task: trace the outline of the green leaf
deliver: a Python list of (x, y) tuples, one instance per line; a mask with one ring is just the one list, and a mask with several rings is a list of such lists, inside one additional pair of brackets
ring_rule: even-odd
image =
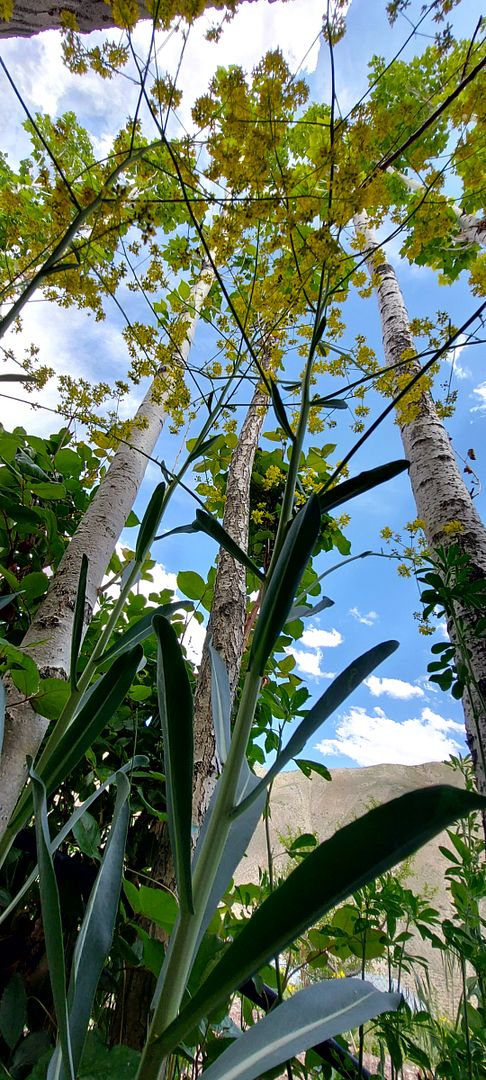
[(375, 468), (371, 470), (363, 471), (354, 478), (344, 481), (330, 489), (325, 489), (318, 495), (321, 513), (326, 513), (355, 497), (393, 478), (409, 468), (409, 462), (405, 460), (397, 460)]
[(264, 596), (260, 613), (254, 633), (250, 654), (249, 667), (254, 667), (261, 675), (283, 625), (287, 620), (298, 585), (316, 542), (320, 531), (320, 518), (318, 497), (313, 495), (293, 520), (288, 531)]
[(141, 522), (136, 544), (135, 557), (136, 562), (143, 563), (154, 539), (160, 520), (163, 508), (166, 488), (166, 484), (162, 481), (155, 489), (149, 501), (148, 505)]
[(22, 595), (23, 599), (28, 606), (45, 593), (49, 583), (49, 578), (44, 572), (36, 571), (26, 575), (22, 582)]
[(17, 593), (10, 593), (0, 597), (0, 610), (9, 605), (13, 601), (17, 599)]
[(21, 1036), (27, 1020), (27, 998), (24, 983), (19, 974), (15, 972), (8, 981), (0, 1001), (0, 1033), (11, 1051), (15, 1047)]
[(239, 562), (246, 567), (261, 580), (265, 580), (264, 574), (247, 554), (232, 538), (214, 517), (205, 511), (198, 509), (196, 512), (196, 521), (199, 529), (211, 537), (221, 546), (226, 550)]
[(69, 448), (62, 448), (56, 453), (54, 461), (56, 470), (64, 476), (72, 477), (70, 476), (78, 477), (83, 469), (83, 462), (81, 458), (76, 452)]
[(179, 284), (178, 289), (179, 294), (184, 301), (188, 300), (191, 294), (191, 289), (189, 284), (185, 280), (181, 280)]
[(32, 703), (39, 714), (51, 720), (57, 720), (65, 706), (70, 696), (70, 685), (64, 680), (52, 677), (50, 678), (40, 679), (39, 689), (32, 699)]
[(343, 399), (328, 397), (314, 397), (310, 402), (310, 407), (326, 407), (332, 409), (336, 409), (343, 410), (349, 408), (349, 405), (347, 401)]
[(321, 763), (317, 763), (308, 759), (295, 759), (295, 763), (304, 774), (308, 778), (313, 771), (327, 781), (332, 781), (332, 776), (328, 769)]
[(46, 951), (55, 1012), (58, 1026), (58, 1035), (65, 1075), (71, 1080), (75, 1080), (75, 1069), (73, 1061), (68, 1016), (68, 1004), (66, 994), (66, 978), (63, 935), (58, 888), (50, 847), (50, 838), (47, 814), (47, 798), (45, 786), (30, 762), (29, 773), (32, 782), (39, 875), (39, 887)]
[(31, 483), (29, 486), (31, 492), (40, 499), (47, 500), (60, 500), (66, 497), (66, 488), (62, 483), (52, 482), (41, 482), (39, 483)]
[(172, 893), (162, 888), (153, 888), (142, 885), (139, 889), (126, 879), (123, 884), (123, 889), (130, 904), (136, 914), (140, 915), (162, 927), (168, 934), (172, 931), (178, 912), (177, 900)]
[(200, 575), (194, 571), (180, 571), (177, 576), (177, 585), (181, 592), (192, 600), (199, 601), (202, 597), (207, 588), (206, 583)]
[(402, 1001), (401, 994), (384, 993), (368, 982), (358, 979), (345, 978), (329, 980), (307, 987), (286, 1000), (232, 1043), (202, 1075), (205, 1080), (251, 1080), (264, 1074), (311, 1047), (345, 1031), (356, 1028), (376, 1016), (397, 1009)]
[(80, 850), (87, 856), (95, 859), (99, 859), (99, 847), (101, 843), (101, 835), (98, 823), (94, 817), (87, 810), (73, 826), (72, 831)]
[(154, 633), (153, 622), (154, 615), (162, 615), (167, 618), (181, 610), (191, 610), (192, 606), (188, 601), (174, 601), (149, 610), (147, 614), (139, 620), (131, 625), (127, 631), (119, 637), (115, 642), (96, 662), (96, 666), (100, 667), (108, 660), (112, 660), (137, 644), (141, 643)]
[(193, 912), (191, 864), (193, 756), (193, 704), (192, 693), (182, 652), (173, 626), (161, 615), (154, 617), (153, 624), (158, 643), (157, 682), (158, 701), (163, 736), (164, 766), (166, 781), (168, 824), (181, 912)]
[(193, 450), (191, 451), (187, 460), (188, 464), (192, 462), (198, 458), (203, 457), (207, 454), (218, 440), (221, 440), (221, 433), (216, 435), (212, 436), (198, 446), (197, 443)]
[(212, 717), (218, 755), (222, 765), (226, 762), (229, 751), (231, 736), (230, 724), (231, 704), (231, 696), (228, 676), (226, 667), (219, 654), (210, 641), (209, 651), (211, 666), (211, 697)]
[[(398, 647), (398, 641), (391, 640), (382, 643), (369, 650), (356, 659), (342, 672), (336, 678), (301, 722), (285, 747), (279, 754), (265, 776), (260, 781), (251, 797), (267, 786), (289, 761), (299, 754), (309, 739), (323, 722), (328, 719), (375, 668), (392, 654)], [(236, 806), (235, 813), (239, 813), (240, 807)]]
[(159, 1049), (161, 1053), (173, 1049), (203, 1016), (207, 1016), (237, 987), (257, 972), (263, 965), (348, 896), (407, 857), (458, 818), (486, 806), (486, 799), (474, 793), (443, 785), (412, 791), (370, 811), (357, 820), (342, 828), (307, 856), (288, 877), (262, 904), (243, 928), (190, 1001), (160, 1038)]
[(70, 666), (70, 681), (71, 689), (74, 693), (77, 688), (77, 684), (76, 671), (83, 631), (85, 615), (85, 610), (86, 588), (88, 569), (88, 559), (85, 553), (82, 553), (79, 579), (74, 611), (71, 641)]
[(295, 442), (295, 435), (290, 425), (286, 412), (277, 384), (270, 378), (269, 384), (273, 407), (276, 415), (277, 420), (280, 426), (291, 441)]
[(334, 601), (325, 595), (319, 602), (319, 603), (313, 606), (305, 604), (306, 605), (295, 605), (291, 610), (289, 614), (288, 621), (290, 621), (316, 615), (322, 611), (334, 605)]

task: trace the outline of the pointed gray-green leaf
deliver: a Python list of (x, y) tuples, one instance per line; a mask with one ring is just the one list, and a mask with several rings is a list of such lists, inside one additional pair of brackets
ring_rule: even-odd
[(318, 495), (321, 513), (327, 513), (353, 498), (393, 478), (409, 468), (409, 462), (403, 459), (388, 463), (370, 470), (363, 471), (355, 477), (340, 483), (332, 488), (324, 490)]
[(82, 637), (84, 624), (85, 607), (86, 587), (88, 568), (88, 557), (83, 553), (81, 560), (81, 565), (73, 619), (73, 624), (71, 642), (70, 673), (70, 680), (71, 690), (75, 691), (77, 687), (76, 669)]
[(163, 735), (164, 759), (164, 770), (166, 778), (168, 824), (181, 912), (193, 912), (191, 862), (193, 758), (193, 698), (185, 663), (177, 637), (171, 624), (162, 616), (156, 616), (153, 621), (158, 643), (157, 684), (160, 717)]
[(96, 662), (96, 666), (100, 667), (108, 660), (112, 660), (137, 644), (141, 642), (154, 633), (153, 624), (153, 617), (160, 614), (167, 618), (181, 610), (193, 610), (193, 604), (189, 601), (178, 600), (168, 603), (152, 609), (144, 616), (135, 623), (123, 634), (114, 643)]
[(22, 374), (14, 373), (2, 373), (0, 376), (0, 382), (26, 382), (35, 380), (35, 376), (31, 375)]
[(201, 531), (197, 521), (189, 524), (176, 527), (154, 537), (156, 541), (164, 540), (174, 535), (196, 533)]
[(24, 983), (18, 972), (14, 972), (5, 986), (0, 1002), (0, 1033), (10, 1050), (13, 1050), (22, 1035), (24, 1027), (27, 1022), (27, 997)]
[(277, 420), (280, 426), (293, 443), (295, 440), (295, 435), (290, 425), (286, 412), (277, 384), (271, 379), (269, 382), (270, 391), (272, 399), (272, 403)]
[(192, 1030), (202, 1016), (207, 1016), (235, 989), (256, 973), (266, 963), (348, 896), (407, 857), (458, 818), (486, 807), (486, 799), (474, 793), (444, 785), (440, 785), (410, 792), (370, 811), (357, 820), (342, 828), (312, 851), (277, 889), (263, 902), (230, 945), (190, 1001), (159, 1039), (160, 1054), (170, 1051)]
[(226, 550), (239, 562), (246, 567), (261, 580), (265, 581), (265, 575), (261, 570), (245, 552), (239, 546), (213, 516), (198, 508), (196, 512), (196, 522), (200, 530), (204, 532), (211, 537), (221, 546)]
[(225, 762), (229, 752), (231, 734), (230, 730), (231, 696), (228, 676), (226, 667), (220, 655), (210, 641), (209, 651), (211, 666), (211, 697), (213, 725), (215, 734), (217, 752), (222, 766)]
[(137, 541), (135, 555), (135, 559), (138, 563), (142, 563), (146, 557), (153, 541), (159, 524), (163, 508), (166, 488), (166, 484), (162, 481), (155, 489), (150, 499), (146, 510), (140, 525)]
[(344, 1032), (356, 1028), (382, 1013), (397, 1010), (402, 1000), (401, 994), (381, 992), (369, 982), (355, 978), (332, 979), (307, 987), (283, 1002), (231, 1044), (202, 1075), (203, 1080), (253, 1080), (315, 1045)]
[[(12, 594), (7, 594), (0, 597), (0, 610), (8, 605), (15, 600), (16, 600), (19, 594), (17, 593), (10, 593)], [(23, 590), (19, 590), (20, 594)]]
[(219, 434), (212, 436), (191, 451), (187, 460), (189, 464), (198, 458), (206, 455), (212, 447), (221, 437), (221, 432)]
[[(90, 1019), (95, 994), (105, 961), (111, 946), (117, 913), (123, 873), (123, 864), (129, 816), (129, 802), (130, 784), (125, 774), (119, 772), (116, 778), (117, 793), (111, 829), (104, 850), (100, 868), (90, 894), (89, 900), (77, 940), (73, 958), (69, 990), (69, 1022), (74, 1066), (76, 1071), (79, 1066)], [(61, 1072), (60, 1080), (67, 1080), (67, 1076)]]
[(65, 1073), (68, 1080), (75, 1080), (75, 1071), (73, 1063), (69, 1029), (63, 935), (58, 888), (50, 847), (50, 838), (47, 814), (47, 801), (45, 785), (30, 764), (29, 773), (32, 782), (39, 875), (39, 887), (46, 952), (54, 1006), (58, 1028), (58, 1035)]
[(322, 611), (334, 605), (334, 601), (325, 595), (319, 602), (319, 603), (313, 606), (307, 604), (303, 605), (295, 605), (290, 612), (287, 621), (290, 622), (296, 619), (300, 619), (316, 615)]
[[(58, 834), (51, 840), (50, 847), (51, 855), (55, 852), (64, 841), (83, 815), (102, 794), (106, 789), (116, 781), (118, 773), (113, 773), (79, 806), (75, 810)], [(31, 873), (24, 881), (21, 888), (4, 911), (0, 915), (0, 924), (8, 919), (37, 878), (38, 874), (38, 866), (36, 865)], [(148, 765), (149, 759), (144, 755), (137, 755), (122, 766), (118, 771), (128, 775), (138, 768), (142, 768)]]
[(313, 495), (291, 523), (265, 593), (256, 627), (254, 632), (249, 663), (250, 668), (255, 668), (259, 674), (263, 674), (265, 664), (288, 617), (299, 582), (306, 567), (318, 537), (320, 529), (320, 514), (318, 497)]
[[(314, 733), (340, 706), (369, 675), (372, 671), (398, 648), (399, 643), (393, 639), (377, 645), (357, 658), (341, 672), (299, 724), (286, 746), (278, 755), (266, 775), (262, 778), (250, 797), (254, 798), (260, 791), (267, 787), (287, 763), (299, 754)], [(236, 814), (246, 807), (247, 799), (234, 809)]]

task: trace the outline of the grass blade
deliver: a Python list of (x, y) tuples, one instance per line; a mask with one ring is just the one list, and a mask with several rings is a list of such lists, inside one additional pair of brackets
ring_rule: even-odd
[(370, 983), (359, 979), (344, 978), (330, 980), (305, 988), (281, 1004), (232, 1043), (202, 1075), (205, 1080), (253, 1080), (320, 1042), (359, 1026), (376, 1016), (398, 1008), (402, 1000), (401, 994), (380, 992)]
[(65, 1074), (70, 1080), (75, 1080), (75, 1071), (73, 1063), (69, 1029), (64, 952), (64, 946), (58, 889), (50, 847), (50, 838), (47, 814), (47, 799), (45, 785), (30, 764), (29, 773), (32, 783), (39, 871), (39, 887), (46, 951), (55, 1012), (58, 1026), (58, 1034)]
[(298, 585), (318, 537), (320, 529), (320, 512), (318, 496), (313, 495), (293, 520), (288, 531), (263, 600), (260, 615), (254, 633), (249, 662), (249, 668), (255, 667), (259, 674), (263, 674), (265, 664), (274, 646), (278, 636), (289, 615)]
[(191, 862), (192, 811), (193, 754), (193, 704), (192, 693), (182, 652), (174, 629), (166, 619), (159, 615), (152, 620), (158, 643), (157, 686), (164, 750), (164, 770), (166, 778), (168, 825), (177, 883), (179, 904), (182, 912), (193, 912)]
[(83, 553), (81, 560), (81, 565), (74, 612), (71, 645), (70, 670), (70, 683), (72, 692), (76, 692), (77, 684), (76, 669), (83, 632), (88, 564), (87, 556)]
[(330, 489), (324, 490), (318, 495), (321, 513), (327, 513), (347, 501), (393, 478), (409, 468), (409, 462), (403, 459), (388, 463), (370, 470), (363, 471), (355, 477), (345, 481)]
[[(300, 723), (286, 746), (279, 754), (265, 776), (259, 782), (249, 798), (254, 798), (260, 791), (265, 789), (286, 764), (301, 752), (307, 742), (324, 721), (328, 719), (375, 668), (386, 659), (398, 648), (399, 642), (391, 640), (382, 643), (369, 650), (353, 661), (345, 670), (341, 672)], [(235, 808), (234, 814), (241, 813), (248, 801), (248, 797)]]
[(370, 811), (359, 819), (339, 830), (316, 848), (262, 904), (229, 947), (194, 996), (159, 1039), (159, 1050), (161, 1054), (172, 1050), (194, 1027), (201, 1017), (210, 1014), (234, 989), (256, 973), (269, 959), (284, 949), (296, 938), (349, 895), (401, 861), (458, 818), (486, 806), (486, 799), (474, 793), (443, 785), (410, 792)]
[(198, 508), (196, 512), (196, 522), (200, 530), (204, 532), (211, 537), (221, 546), (231, 554), (234, 558), (248, 569), (262, 581), (266, 580), (263, 572), (246, 553), (232, 538), (229, 534), (213, 516)]

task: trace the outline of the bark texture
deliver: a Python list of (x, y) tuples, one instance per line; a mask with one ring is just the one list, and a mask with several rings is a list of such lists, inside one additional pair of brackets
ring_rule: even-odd
[[(468, 557), (473, 579), (484, 579), (486, 575), (486, 528), (478, 514), (457, 464), (450, 440), (428, 390), (419, 395), (414, 417), (405, 421), (398, 418), (405, 454), (410, 463), (410, 480), (419, 518), (424, 521), (427, 544), (431, 555), (441, 546), (446, 547), (452, 542), (457, 543)], [(472, 758), (479, 790), (486, 795), (486, 718), (484, 707), (486, 696), (486, 636), (477, 636), (476, 627), (479, 616), (486, 613), (458, 607), (458, 613), (463, 620), (465, 643), (470, 655), (470, 664), (478, 691), (466, 689), (463, 700), (467, 741)], [(368, 264), (376, 284), (376, 292), (381, 319), (385, 358), (388, 366), (399, 362), (406, 350), (414, 349), (407, 310), (394, 270), (381, 251), (369, 254)], [(358, 225), (359, 234), (371, 248), (375, 247), (373, 238), (360, 221)], [(462, 527), (460, 532), (451, 536), (445, 527), (452, 521), (459, 521)], [(412, 375), (419, 369), (419, 365), (412, 362), (408, 369)], [(454, 627), (449, 625), (448, 630), (455, 645)]]
[[(130, 438), (130, 445), (121, 445), (75, 533), (52, 580), (51, 586), (22, 643), (36, 662), (42, 677), (66, 678), (68, 673), (72, 624), (82, 553), (88, 556), (88, 577), (86, 591), (85, 626), (89, 624), (107, 566), (142, 482), (147, 464), (147, 456), (152, 454), (159, 438), (164, 419), (164, 407), (156, 377), (137, 412)], [(0, 837), (4, 832), (26, 778), (26, 755), (35, 757), (48, 726), (48, 721), (36, 714), (28, 701), (24, 701), (18, 691), (11, 686), (8, 701), (3, 748), (0, 764)], [(193, 295), (193, 313), (184, 344), (174, 357), (174, 364), (184, 363), (192, 345), (201, 309), (212, 283), (212, 272), (204, 265)]]
[[(80, 32), (90, 32), (95, 30), (112, 28), (116, 25), (112, 13), (109, 0), (14, 0), (12, 18), (7, 21), (0, 21), (0, 37), (29, 37), (42, 31), (61, 28), (61, 13), (66, 11), (75, 15)], [(185, 14), (184, 3), (171, 2), (170, 6), (161, 0), (160, 5), (161, 18), (165, 21), (166, 13), (170, 18)], [(200, 0), (194, 6), (194, 15), (200, 14), (206, 7), (221, 8), (225, 6), (236, 7), (238, 0), (233, 4), (220, 0)], [(138, 0), (139, 19), (153, 18), (142, 0)], [(167, 14), (168, 5), (170, 10)]]
[[(208, 645), (210, 640), (223, 659), (227, 669), (232, 701), (237, 687), (244, 646), (246, 608), (246, 570), (222, 547), (219, 552), (212, 605), (196, 688), (194, 706), (196, 721), (194, 736), (195, 768), (193, 791), (193, 809), (194, 823), (199, 827), (204, 817), (220, 771), (220, 764), (217, 758), (211, 710), (211, 668)], [(249, 503), (250, 483), (254, 458), (268, 402), (266, 395), (257, 389), (254, 395), (240, 433), (228, 473), (223, 527), (243, 550), (247, 551), (249, 531)]]

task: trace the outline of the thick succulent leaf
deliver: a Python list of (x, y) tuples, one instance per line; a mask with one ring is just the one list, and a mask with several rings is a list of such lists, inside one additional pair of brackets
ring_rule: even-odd
[(160, 1038), (160, 1051), (170, 1051), (191, 1031), (202, 1016), (207, 1015), (233, 991), (339, 903), (358, 889), (401, 861), (458, 818), (486, 806), (486, 799), (474, 793), (443, 785), (413, 791), (374, 809), (338, 831), (309, 854), (279, 887), (265, 900), (229, 947), (191, 1000)]
[(80, 572), (73, 619), (73, 624), (71, 642), (70, 671), (70, 678), (71, 690), (75, 691), (77, 687), (76, 669), (83, 632), (88, 564), (87, 556), (83, 553), (81, 560)]
[(402, 999), (400, 994), (379, 992), (371, 983), (360, 979), (344, 978), (317, 983), (302, 990), (281, 1004), (232, 1043), (202, 1075), (207, 1080), (252, 1080), (318, 1043), (343, 1032), (356, 1028), (378, 1015), (397, 1009)]
[(47, 799), (45, 786), (40, 778), (30, 765), (29, 772), (32, 784), (35, 820), (35, 826), (39, 871), (39, 887), (46, 952), (54, 1006), (58, 1028), (58, 1034), (64, 1067), (64, 1076), (70, 1080), (74, 1080), (75, 1075), (69, 1029), (63, 934), (58, 887), (50, 847), (50, 838), (47, 814)]
[(280, 426), (284, 431), (288, 438), (293, 442), (295, 441), (295, 435), (290, 425), (285, 408), (277, 385), (272, 379), (268, 381), (274, 410), (278, 422)]
[(226, 550), (239, 562), (246, 567), (261, 580), (265, 581), (265, 575), (247, 554), (232, 538), (228, 533), (213, 516), (198, 508), (196, 512), (196, 522), (200, 530), (204, 532), (211, 537), (221, 546)]
[(316, 496), (312, 496), (307, 503), (292, 521), (263, 599), (260, 613), (255, 630), (250, 654), (249, 667), (257, 670), (259, 674), (263, 674), (265, 664), (288, 617), (300, 579), (307, 564), (318, 537), (320, 529), (320, 518), (319, 503)]
[(313, 606), (305, 604), (295, 605), (289, 613), (288, 620), (289, 623), (295, 619), (300, 619), (316, 615), (322, 611), (334, 605), (334, 601), (325, 595), (317, 604)]
[(211, 665), (211, 695), (212, 715), (217, 751), (221, 764), (224, 764), (228, 757), (231, 736), (230, 725), (231, 703), (231, 696), (228, 676), (225, 664), (216, 649), (209, 642), (209, 653)]
[(153, 616), (160, 615), (168, 618), (179, 610), (192, 610), (193, 604), (189, 601), (178, 600), (168, 603), (155, 608), (151, 608), (148, 613), (131, 626), (114, 643), (95, 663), (98, 668), (108, 660), (112, 660), (137, 644), (141, 642), (154, 633), (153, 624)]
[(326, 489), (318, 495), (321, 513), (328, 513), (337, 507), (355, 497), (393, 478), (409, 468), (409, 462), (403, 459), (388, 463), (370, 470), (363, 471), (355, 477), (342, 482), (330, 489)]
[(166, 483), (162, 482), (157, 486), (152, 494), (140, 525), (136, 546), (135, 557), (136, 562), (141, 563), (143, 562), (155, 537), (163, 509), (166, 487)]
[(176, 633), (164, 616), (154, 616), (153, 624), (158, 644), (157, 685), (159, 708), (163, 736), (164, 758), (164, 769), (166, 780), (168, 824), (181, 912), (193, 911), (191, 862), (193, 761), (193, 698), (185, 663)]
[(343, 410), (349, 408), (349, 403), (344, 399), (328, 397), (314, 397), (310, 402), (310, 407), (326, 407), (330, 409), (336, 409)]
[[(261, 790), (265, 789), (288, 762), (298, 755), (314, 732), (328, 719), (375, 668), (392, 654), (398, 647), (398, 641), (390, 640), (377, 645), (357, 658), (342, 672), (336, 678), (300, 723), (286, 746), (278, 755), (265, 776), (258, 783), (250, 797), (254, 798)], [(241, 812), (240, 808), (245, 807), (248, 801), (248, 797), (236, 808), (235, 813)]]

